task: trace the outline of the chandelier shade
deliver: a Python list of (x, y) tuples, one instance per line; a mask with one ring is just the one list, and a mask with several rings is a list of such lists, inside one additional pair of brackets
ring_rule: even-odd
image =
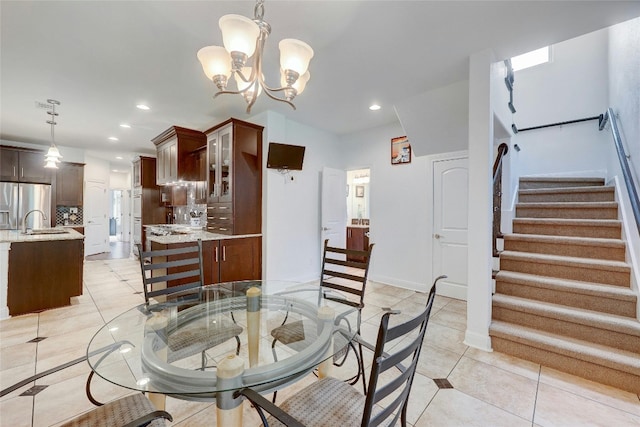
[[(309, 64), (314, 54), (313, 49), (305, 42), (294, 39), (283, 39), (279, 44), (280, 53), (281, 77), (280, 87), (270, 87), (265, 82), (262, 62), (265, 43), (271, 31), (270, 25), (263, 20), (264, 10), (264, 0), (256, 0), (253, 20), (240, 15), (231, 14), (222, 16), (219, 21), (224, 46), (208, 46), (199, 50), (197, 55), (205, 74), (219, 89), (214, 98), (222, 94), (239, 94), (243, 96), (248, 105), (246, 110), (249, 114), (260, 93), (264, 93), (271, 99), (287, 103), (295, 110), (292, 100), (303, 91), (310, 77), (308, 70)], [(238, 90), (227, 90), (227, 84), (232, 75)]]
[(231, 14), (222, 16), (219, 21), (219, 26), (222, 33), (224, 47), (229, 52), (240, 52), (250, 57), (254, 54), (256, 47), (256, 40), (260, 34), (260, 30), (257, 24), (250, 19), (240, 15)]
[(312, 48), (304, 42), (294, 39), (284, 39), (279, 42), (280, 58), (280, 63), (282, 70), (290, 70), (294, 71), (300, 75), (304, 74), (308, 70), (309, 63), (314, 54)]
[(59, 151), (55, 144), (54, 132), (54, 128), (57, 123), (56, 123), (55, 119), (58, 114), (55, 110), (56, 105), (60, 105), (59, 101), (51, 99), (47, 99), (47, 103), (51, 105), (51, 110), (46, 113), (51, 116), (50, 120), (47, 120), (47, 123), (51, 125), (51, 145), (45, 155), (45, 168), (51, 168), (56, 169), (58, 168), (57, 164), (60, 163), (62, 156)]

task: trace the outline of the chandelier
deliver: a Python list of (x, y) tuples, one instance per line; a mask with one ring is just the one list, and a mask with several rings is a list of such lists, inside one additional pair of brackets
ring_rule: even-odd
[(45, 156), (45, 168), (53, 168), (57, 169), (59, 167), (57, 165), (62, 157), (58, 149), (55, 144), (54, 133), (54, 128), (56, 124), (55, 119), (58, 114), (55, 110), (56, 105), (61, 105), (59, 101), (51, 99), (47, 99), (47, 103), (51, 105), (51, 110), (46, 112), (51, 116), (50, 120), (47, 120), (47, 123), (51, 125), (51, 145), (48, 150)]
[[(254, 9), (254, 16), (253, 20), (243, 16), (233, 14), (221, 16), (219, 26), (222, 33), (224, 47), (218, 46), (207, 46), (198, 51), (197, 56), (202, 65), (205, 74), (219, 88), (214, 98), (222, 94), (242, 94), (247, 104), (248, 114), (262, 90), (269, 98), (289, 104), (295, 111), (295, 105), (291, 102), (296, 96), (302, 93), (310, 77), (308, 70), (309, 63), (314, 54), (312, 48), (307, 44), (297, 39), (284, 39), (279, 42), (281, 75), (280, 87), (270, 87), (265, 83), (262, 66), (262, 61), (265, 43), (271, 31), (270, 25), (263, 20), (264, 12), (264, 0), (257, 0)], [(227, 84), (231, 77), (235, 80), (237, 90), (227, 90)], [(249, 58), (253, 58), (252, 63), (247, 64)], [(277, 96), (281, 91), (283, 96)]]

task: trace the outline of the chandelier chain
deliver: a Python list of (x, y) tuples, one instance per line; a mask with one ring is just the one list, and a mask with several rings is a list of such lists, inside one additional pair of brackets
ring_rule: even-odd
[(264, 0), (257, 0), (255, 5), (254, 8), (254, 20), (259, 21), (263, 21), (264, 13)]

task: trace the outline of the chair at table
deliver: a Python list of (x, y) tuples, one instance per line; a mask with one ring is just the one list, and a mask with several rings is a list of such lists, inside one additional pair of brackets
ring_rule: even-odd
[[(98, 427), (133, 427), (142, 426), (159, 427), (166, 426), (165, 420), (173, 421), (172, 417), (168, 412), (156, 409), (143, 393), (136, 393), (104, 404), (97, 401), (92, 394), (90, 389), (93, 376), (93, 370), (87, 378), (85, 390), (87, 397), (97, 408), (82, 414), (64, 423), (59, 427), (81, 427), (85, 426)], [(0, 392), (0, 398), (37, 380), (87, 360), (88, 356), (86, 355), (27, 378)], [(102, 353), (108, 354), (119, 349), (122, 344), (131, 344), (126, 342), (119, 342), (93, 352), (91, 355)]]
[[(142, 245), (137, 244), (143, 281), (143, 287), (146, 304), (150, 304), (151, 300), (161, 296), (166, 298), (166, 304), (179, 303), (185, 308), (192, 299), (196, 303), (200, 300), (204, 283), (202, 249), (202, 241), (198, 241), (170, 249), (143, 251)], [(217, 325), (218, 329), (215, 333), (206, 325), (197, 323), (180, 328), (180, 333), (169, 335), (168, 340), (169, 353), (166, 360), (170, 363), (201, 352), (203, 370), (207, 365), (206, 350), (234, 338), (237, 342), (236, 355), (240, 352), (241, 343), (239, 336), (242, 332), (242, 328), (234, 322), (227, 322), (223, 321)], [(162, 288), (153, 288), (162, 284)], [(148, 309), (153, 312), (153, 305)]]
[[(324, 243), (321, 277), (321, 293), (320, 298), (338, 302), (349, 306), (358, 311), (357, 325), (343, 325), (351, 332), (360, 334), (361, 312), (364, 307), (364, 297), (372, 251), (374, 244), (370, 244), (367, 249), (362, 251), (329, 246), (328, 238)], [(272, 347), (273, 357), (277, 360), (275, 348), (277, 341), (296, 349), (296, 344), (304, 342), (306, 334), (314, 333), (315, 325), (306, 332), (302, 321), (288, 322), (288, 311), (281, 325), (270, 332), (273, 338)], [(334, 354), (334, 365), (342, 367), (350, 350), (354, 351), (358, 365), (358, 372), (352, 377), (347, 380), (351, 385), (356, 384), (362, 374), (364, 391), (366, 394), (366, 380), (364, 376), (363, 353), (362, 345), (356, 350), (355, 345), (346, 337), (339, 332), (334, 334), (334, 346), (343, 350)], [(311, 338), (307, 336), (307, 341)]]
[[(400, 312), (387, 309), (380, 322), (369, 380), (369, 392), (364, 396), (353, 387), (345, 382), (329, 377), (318, 381), (306, 387), (285, 401), (278, 407), (258, 393), (250, 389), (240, 390), (237, 395), (243, 395), (253, 403), (260, 415), (264, 426), (303, 426), (312, 427), (335, 426), (361, 426), (394, 425), (400, 419), (402, 426), (406, 426), (407, 404), (436, 290), (435, 282), (427, 299), (426, 306), (422, 312), (409, 320), (390, 326), (390, 318)], [(266, 418), (262, 409), (272, 415)]]

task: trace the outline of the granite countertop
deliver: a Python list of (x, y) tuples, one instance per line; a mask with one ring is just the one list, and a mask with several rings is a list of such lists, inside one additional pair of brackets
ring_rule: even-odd
[(0, 242), (23, 242), (44, 241), (67, 240), (83, 239), (84, 235), (70, 228), (65, 228), (66, 233), (52, 234), (24, 234), (19, 230), (0, 230)]
[(351, 228), (370, 228), (370, 225), (359, 225), (353, 224), (355, 225), (349, 225), (346, 227)]
[(205, 231), (196, 231), (186, 234), (179, 234), (159, 236), (147, 234), (147, 240), (162, 244), (170, 244), (186, 242), (192, 242), (200, 239), (204, 241), (211, 240), (222, 240), (242, 238), (253, 237), (260, 237), (262, 234), (234, 235), (228, 235), (213, 233)]

